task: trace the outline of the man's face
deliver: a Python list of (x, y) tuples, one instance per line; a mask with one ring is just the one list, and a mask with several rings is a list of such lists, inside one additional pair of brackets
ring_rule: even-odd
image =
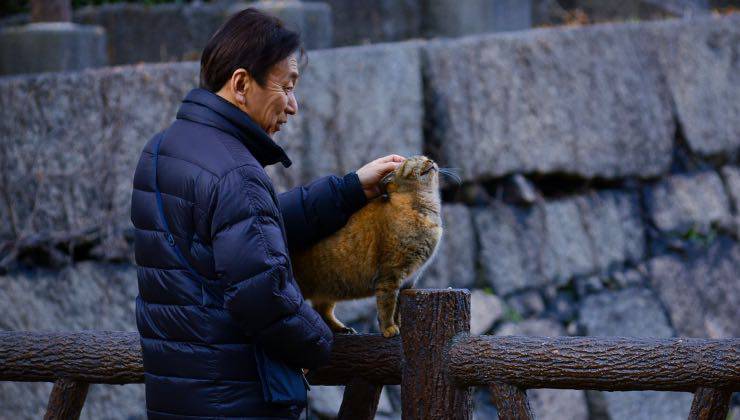
[(274, 65), (267, 75), (264, 88), (253, 82), (253, 88), (246, 94), (245, 111), (271, 138), (280, 129), (280, 125), (287, 122), (288, 115), (296, 115), (298, 108), (294, 92), (299, 75), (297, 57), (293, 54)]

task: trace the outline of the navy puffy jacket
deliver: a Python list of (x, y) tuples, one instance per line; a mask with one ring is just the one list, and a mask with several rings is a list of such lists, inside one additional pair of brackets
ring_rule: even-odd
[[(280, 162), (289, 167), (290, 161), (281, 148), (242, 111), (210, 91), (195, 88), (185, 98), (172, 125), (147, 143), (135, 171), (131, 215), (135, 230), (135, 251), (139, 291), (136, 301), (136, 319), (141, 338), (145, 376), (148, 418), (233, 418), (294, 417), (301, 407), (279, 407), (264, 402), (256, 370), (252, 343), (258, 343), (274, 357), (298, 367), (315, 368), (328, 360), (333, 335), (317, 313), (305, 302), (292, 275), (288, 249), (303, 248), (344, 226), (350, 215), (367, 202), (356, 174), (325, 177), (277, 196), (263, 166)], [(189, 272), (168, 244), (159, 216), (154, 192), (153, 163), (154, 144), (159, 136), (164, 136), (159, 153), (157, 179), (169, 228), (179, 249), (205, 282)]]

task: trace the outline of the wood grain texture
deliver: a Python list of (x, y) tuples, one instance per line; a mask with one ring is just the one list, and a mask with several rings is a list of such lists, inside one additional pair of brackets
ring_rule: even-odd
[(401, 332), (404, 361), (401, 392), (402, 400), (402, 416), (403, 420), (450, 419), (470, 419), (472, 415), (472, 393), (470, 387), (458, 387), (453, 384), (445, 369), (446, 352), (450, 341), (456, 334), (469, 333), (470, 325), (470, 292), (466, 290), (456, 290), (410, 289), (401, 292)]
[[(97, 331), (67, 332), (43, 332), (9, 331), (0, 333), (0, 381), (43, 381), (52, 382), (61, 377), (82, 382), (115, 384), (140, 383), (144, 381), (139, 335), (133, 332)], [(401, 370), (401, 345), (399, 337), (389, 339), (377, 334), (336, 335), (332, 352), (328, 365), (309, 373), (308, 378), (313, 385), (346, 385), (356, 378), (361, 378), (373, 384), (400, 384)]]
[(503, 383), (494, 383), (489, 388), (491, 392), (492, 402), (496, 406), (500, 420), (533, 420), (534, 418), (526, 393), (526, 391), (517, 387)]
[(724, 420), (727, 418), (731, 396), (731, 392), (727, 390), (722, 390), (710, 388), (699, 388), (695, 393), (688, 420)]
[(54, 384), (48, 402), (47, 409), (44, 420), (74, 420), (79, 419), (88, 391), (89, 385), (88, 383), (72, 381), (67, 379), (59, 379)]
[(334, 343), (329, 363), (325, 366), (311, 372), (308, 376), (309, 383), (319, 385), (345, 385), (357, 378), (363, 379), (370, 383), (380, 385), (396, 385), (401, 383), (401, 369), (402, 361), (400, 337), (386, 338), (379, 334), (339, 334), (334, 336)]
[(383, 386), (370, 383), (362, 379), (358, 379), (352, 381), (345, 389), (341, 406), (337, 418), (340, 420), (374, 420)]
[(127, 332), (94, 331), (72, 332), (40, 332), (13, 331), (0, 333), (0, 381), (43, 381), (52, 382), (60, 378), (89, 383), (106, 383), (113, 384), (142, 383), (144, 379), (139, 337), (138, 333)]
[(455, 339), (448, 354), (448, 369), (455, 382), (462, 386), (486, 385), (495, 382), (504, 382), (524, 389), (537, 388), (589, 389), (610, 391), (627, 390), (652, 390), (692, 392), (699, 387), (707, 386), (735, 391), (740, 389), (740, 339), (721, 339), (717, 340), (678, 338), (672, 339), (659, 339), (604, 337), (526, 337), (460, 336)]

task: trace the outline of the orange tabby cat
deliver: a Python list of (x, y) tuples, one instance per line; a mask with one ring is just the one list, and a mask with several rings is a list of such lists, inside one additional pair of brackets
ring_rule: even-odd
[(415, 156), (405, 160), (400, 166), (380, 182), (386, 194), (373, 200), (353, 215), (342, 229), (292, 258), (296, 277), (305, 298), (309, 299), (333, 331), (340, 332), (356, 332), (346, 326), (333, 315), (336, 301), (376, 296), (380, 329), (385, 337), (392, 337), (399, 333), (398, 311), (396, 305), (399, 289), (413, 286), (417, 271), (433, 256), (442, 234), (439, 191), (438, 168), (435, 162), (425, 156)]

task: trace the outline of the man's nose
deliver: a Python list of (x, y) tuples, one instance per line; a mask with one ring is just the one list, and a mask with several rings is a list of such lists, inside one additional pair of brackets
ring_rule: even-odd
[(296, 115), (298, 111), (298, 107), (296, 99), (294, 94), (292, 92), (289, 96), (289, 100), (286, 109), (286, 113), (290, 115)]

